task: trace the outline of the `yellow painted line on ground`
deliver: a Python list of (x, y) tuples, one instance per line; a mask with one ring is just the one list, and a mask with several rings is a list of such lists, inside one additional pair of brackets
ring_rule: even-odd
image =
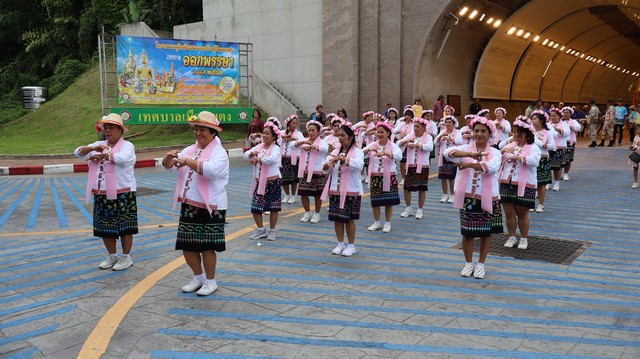
[[(143, 295), (163, 278), (184, 264), (185, 264), (184, 257), (181, 256), (160, 268), (142, 280), (121, 297), (102, 317), (86, 340), (77, 358), (100, 358), (105, 352), (113, 335), (126, 315), (130, 310)], [(226, 236), (225, 241), (227, 242), (253, 231), (254, 226), (248, 226), (231, 234)]]

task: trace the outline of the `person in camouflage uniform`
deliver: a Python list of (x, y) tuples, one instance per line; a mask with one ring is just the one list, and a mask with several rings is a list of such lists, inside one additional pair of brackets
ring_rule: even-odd
[(604, 147), (605, 139), (609, 138), (609, 142), (608, 147), (613, 147), (614, 142), (613, 139), (613, 130), (615, 122), (615, 109), (613, 105), (613, 100), (607, 100), (607, 108), (604, 117), (604, 124), (602, 128), (602, 135), (600, 144), (598, 146)]
[(589, 147), (596, 147), (597, 143), (597, 135), (601, 112), (597, 106), (594, 99), (589, 100), (590, 108), (587, 116), (589, 120), (589, 135), (592, 141)]

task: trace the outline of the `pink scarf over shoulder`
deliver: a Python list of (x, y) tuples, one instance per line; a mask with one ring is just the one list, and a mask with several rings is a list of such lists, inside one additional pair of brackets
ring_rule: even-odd
[[(524, 194), (527, 182), (528, 172), (528, 165), (523, 162), (519, 170), (518, 183), (518, 187), (517, 196), (521, 197), (525, 195)], [(530, 154), (532, 145), (528, 144), (524, 146), (520, 152), (520, 157), (528, 157)], [(517, 145), (514, 141), (508, 145), (504, 148), (515, 148)], [(503, 168), (504, 166), (505, 160), (503, 156)]]
[[(340, 199), (339, 208), (343, 209), (345, 204), (347, 192), (348, 192), (349, 182), (350, 175), (349, 174), (350, 169), (344, 162), (338, 170), (341, 171), (341, 183), (339, 188), (337, 188), (340, 193)], [(329, 189), (331, 184), (330, 182), (325, 185), (321, 198), (323, 201), (327, 201), (329, 197)], [(356, 146), (352, 146), (347, 155), (347, 159), (345, 162), (350, 161), (355, 151)], [(330, 154), (334, 157), (339, 155), (340, 148), (337, 148)]]
[[(105, 179), (106, 195), (108, 200), (115, 200), (117, 197), (117, 177), (116, 170), (117, 166), (109, 161), (105, 161), (104, 167), (105, 173)], [(88, 167), (88, 179), (86, 189), (86, 203), (89, 202), (93, 184), (96, 178), (99, 166), (100, 164), (89, 160)], [(124, 143), (122, 136), (112, 149), (110, 153), (113, 155), (119, 153)], [(108, 146), (108, 141), (105, 141), (103, 145)]]
[[(417, 157), (416, 169), (416, 173), (421, 173), (422, 171), (424, 159), (425, 152), (420, 148), (409, 148), (408, 146), (407, 158), (415, 158), (416, 154), (416, 151), (419, 151)], [(427, 136), (431, 136), (426, 130), (421, 137), (421, 144), (427, 143)], [(409, 140), (415, 140), (416, 137), (414, 133)], [(406, 166), (405, 171), (408, 175), (409, 166)]]
[[(208, 182), (207, 178), (194, 171), (197, 177), (196, 178), (198, 190), (209, 213), (211, 215), (213, 211), (209, 203), (209, 199)], [(187, 175), (188, 167), (184, 166), (179, 170), (179, 174), (174, 195), (174, 202), (173, 209), (175, 210), (180, 193), (183, 188), (183, 184)], [(204, 149), (200, 155), (199, 159), (205, 162), (209, 159), (217, 144), (215, 137)], [(192, 158), (200, 147), (197, 142), (188, 148), (185, 157)]]
[[(474, 169), (470, 168), (466, 168), (458, 171), (458, 182), (455, 188), (454, 202), (453, 207), (455, 208), (462, 209), (464, 204), (465, 193), (468, 182)], [(493, 213), (492, 192), (492, 175), (488, 173), (481, 173), (481, 208), (489, 213)], [(467, 152), (477, 152), (476, 144), (474, 140), (468, 147)], [(488, 155), (485, 158), (487, 162), (491, 160), (492, 156), (491, 149), (487, 144)], [(473, 158), (465, 157), (461, 162), (473, 162)]]
[[(391, 165), (392, 159), (387, 156), (384, 156), (383, 169), (383, 191), (386, 192), (390, 191)], [(368, 173), (369, 183), (371, 180), (371, 176), (373, 172), (373, 161), (376, 161), (376, 151), (369, 151), (369, 162)], [(392, 152), (393, 150), (390, 139), (389, 139), (384, 147), (384, 152)], [(375, 148), (382, 145), (377, 141), (370, 144)]]
[[(300, 164), (298, 170), (298, 177), (303, 179), (305, 171), (307, 171), (307, 176), (306, 178), (307, 182), (311, 182), (317, 158), (319, 151), (317, 150), (309, 150), (311, 151), (302, 150), (300, 157)], [(318, 136), (312, 145), (318, 147), (320, 144), (321, 140)], [(309, 156), (308, 167), (306, 167), (307, 161), (307, 156)]]
[[(265, 193), (268, 176), (270, 165), (263, 163), (254, 165), (253, 171), (253, 178), (258, 180), (257, 195), (264, 195)], [(270, 156), (275, 144), (275, 141), (266, 151), (264, 155), (266, 157)], [(261, 143), (256, 150), (257, 154), (264, 150), (264, 143)], [(252, 195), (254, 191), (256, 183), (253, 179), (251, 188), (250, 193)], [(260, 165), (260, 175), (258, 179), (258, 169)]]

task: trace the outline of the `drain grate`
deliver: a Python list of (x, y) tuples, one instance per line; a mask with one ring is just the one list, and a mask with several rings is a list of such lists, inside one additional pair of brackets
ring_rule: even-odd
[(137, 187), (136, 192), (136, 196), (138, 197), (147, 196), (170, 192), (170, 190), (160, 190), (155, 188), (147, 187)]
[[(558, 264), (569, 265), (587, 249), (592, 244), (588, 242), (564, 239), (555, 237), (533, 236), (528, 237), (528, 249), (524, 250), (517, 249), (517, 245), (512, 248), (507, 248), (503, 246), (508, 238), (508, 234), (496, 234), (492, 236), (492, 243), (490, 251), (491, 255), (527, 260), (543, 261)], [(480, 239), (474, 240), (474, 251), (479, 253)], [(461, 245), (459, 244), (451, 248), (461, 249)]]

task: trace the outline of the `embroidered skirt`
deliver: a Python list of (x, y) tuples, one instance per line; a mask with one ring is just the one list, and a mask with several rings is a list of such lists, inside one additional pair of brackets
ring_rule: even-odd
[(573, 145), (568, 145), (566, 149), (564, 151), (563, 166), (564, 166), (569, 163), (573, 162), (574, 158), (575, 150), (575, 144), (571, 144)]
[(541, 157), (539, 164), (537, 168), (537, 182), (538, 186), (544, 185), (552, 183), (552, 173), (550, 165), (549, 157)]
[(265, 211), (277, 212), (281, 211), (281, 206), (282, 178), (275, 178), (267, 181), (265, 188), (265, 195), (257, 195), (257, 184), (254, 190), (251, 206), (251, 213), (256, 214), (261, 214)]
[(493, 213), (486, 212), (481, 207), (481, 200), (473, 198), (465, 197), (463, 209), (460, 210), (460, 214), (461, 232), (462, 236), (475, 238), (478, 237), (486, 237), (494, 233), (503, 233), (503, 225), (502, 212), (499, 200), (493, 201)]
[(305, 177), (299, 179), (298, 195), (303, 196), (321, 196), (327, 181), (328, 176), (324, 174), (313, 174), (311, 181), (307, 182), (305, 173)]
[(340, 203), (340, 195), (331, 194), (329, 197), (329, 201), (328, 218), (331, 221), (343, 223), (347, 223), (352, 220), (357, 220), (360, 218), (361, 202), (361, 195), (346, 196), (344, 208), (340, 209), (339, 207)]
[(116, 200), (108, 200), (106, 195), (98, 194), (94, 194), (93, 227), (94, 236), (102, 238), (118, 238), (125, 235), (138, 233), (137, 203), (136, 196), (136, 192), (126, 192), (118, 194)]
[(457, 172), (457, 165), (452, 162), (447, 160), (443, 158), (443, 165), (438, 167), (438, 178), (441, 179), (451, 180), (455, 179)]
[(524, 196), (517, 196), (518, 187), (512, 184), (500, 183), (500, 197), (502, 203), (508, 203), (523, 207), (531, 209), (535, 208), (535, 200), (536, 190), (535, 188), (525, 187)]
[(558, 170), (562, 168), (564, 153), (564, 149), (558, 149), (560, 150), (553, 151), (549, 151), (549, 159), (550, 169), (553, 171)]
[(292, 166), (290, 157), (282, 157), (282, 166), (280, 169), (282, 177), (282, 185), (289, 185), (300, 182), (297, 176), (298, 170), (298, 163)]
[(407, 154), (408, 150), (406, 147), (402, 154), (402, 159), (401, 157), (400, 163), (406, 163), (407, 161)]
[(374, 176), (372, 175), (370, 179), (370, 189), (371, 207), (391, 206), (400, 204), (400, 200), (398, 190), (398, 184), (397, 180), (396, 175), (391, 175), (390, 182), (390, 191), (386, 192), (383, 191), (383, 176)]
[(193, 206), (188, 204), (182, 203), (175, 249), (196, 252), (201, 252), (211, 250), (218, 252), (225, 251), (225, 227), (226, 210), (214, 210), (211, 216), (207, 209)]
[(423, 167), (421, 173), (417, 173), (417, 167), (409, 167), (407, 173), (404, 178), (404, 190), (411, 192), (420, 191), (428, 191), (429, 171), (429, 167)]

